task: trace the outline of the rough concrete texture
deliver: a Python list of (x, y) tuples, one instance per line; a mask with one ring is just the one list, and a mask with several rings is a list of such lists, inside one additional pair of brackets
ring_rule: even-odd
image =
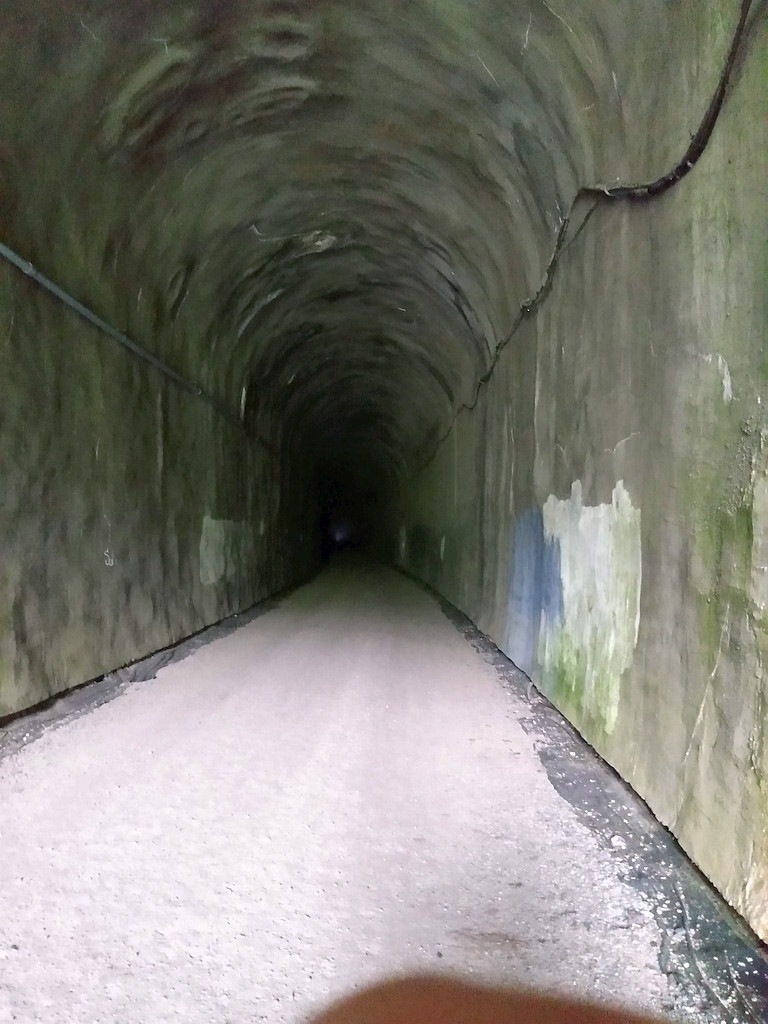
[[(690, 177), (653, 205), (599, 208), (563, 256), (547, 302), (532, 323), (524, 323), (471, 413), (461, 413), (429, 466), (407, 487), (400, 561), (449, 597), (503, 647), (647, 801), (704, 871), (765, 939), (768, 935), (768, 752), (765, 731), (768, 688), (762, 660), (766, 643), (765, 564), (765, 195), (758, 195), (768, 149), (762, 98), (768, 52), (764, 22), (756, 33), (710, 147)], [(675, 69), (674, 101), (646, 132), (627, 132), (631, 179), (670, 164), (687, 136), (667, 129), (703, 108), (725, 39), (725, 23), (709, 8), (671, 66)], [(617, 71), (627, 109), (644, 110), (632, 75)]]
[(285, 465), (193, 398), (174, 389), (40, 293), (7, 266), (0, 266), (0, 341), (4, 373), (2, 468), (2, 573), (0, 577), (0, 718), (148, 654), (268, 595), (307, 570), (298, 545), (291, 549), (290, 539), (301, 527), (280, 491), (287, 487)]
[(761, 655), (766, 642), (765, 284), (766, 5), (749, 1), (748, 27), (711, 141), (694, 169), (669, 192), (645, 202), (580, 202), (543, 303), (509, 336), (522, 305), (537, 291), (579, 186), (651, 181), (679, 162), (715, 91), (739, 15), (738, 1), (589, 0), (448, 0), (401, 3), (276, 0), (200, 0), (190, 3), (0, 0), (0, 229), (2, 240), (108, 321), (218, 399), (230, 421), (131, 357), (8, 267), (0, 269), (0, 342), (3, 346), (0, 715), (155, 649), (294, 580), (314, 564), (325, 497), (370, 516), (369, 535), (463, 609), (508, 651), (645, 798), (735, 907), (768, 938), (766, 688)]
[[(134, 684), (110, 702), (69, 717), (0, 761), (0, 1019), (19, 1022), (162, 1021), (297, 1021), (355, 987), (404, 971), (433, 970), (495, 984), (517, 984), (702, 1021), (720, 1021), (720, 1005), (707, 1009), (681, 984), (670, 986), (658, 960), (666, 943), (662, 899), (628, 881), (638, 851), (615, 835), (606, 843), (554, 787), (538, 751), (549, 743), (543, 724), (533, 725), (524, 695), (501, 687), (494, 667), (462, 637), (427, 594), (392, 570), (341, 562), (260, 618), (158, 672), (155, 680)], [(731, 965), (751, 992), (764, 964), (748, 950)], [(735, 983), (727, 977), (723, 997), (729, 1021), (749, 1023), (749, 1004), (737, 1004)], [(638, 855), (649, 876), (657, 869), (652, 843)], [(637, 812), (619, 795), (615, 812), (627, 821)], [(585, 755), (568, 749), (571, 781)], [(588, 761), (598, 790), (604, 782), (594, 754)], [(675, 884), (688, 888), (690, 873), (677, 869)]]

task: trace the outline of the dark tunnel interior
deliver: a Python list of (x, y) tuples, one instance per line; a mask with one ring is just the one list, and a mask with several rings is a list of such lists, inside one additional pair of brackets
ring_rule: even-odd
[(339, 549), (364, 549), (435, 588), (488, 634), (644, 798), (726, 896), (763, 935), (768, 928), (766, 691), (768, 522), (765, 329), (766, 0), (221, 0), (0, 0), (0, 340), (3, 355), (0, 589), (0, 720), (169, 645), (306, 579)]
[[(519, 294), (536, 285), (557, 216), (575, 182), (575, 160), (583, 145), (574, 116), (575, 104), (598, 96), (567, 31), (547, 6), (398, 4), (390, 12), (376, 6), (231, 0), (196, 4), (45, 4), (5, 12), (6, 41), (17, 47), (17, 59), (5, 65), (6, 125), (18, 118), (3, 166), (11, 187), (4, 191), (6, 239), (58, 284), (211, 394), (271, 448), (290, 453), (282, 484), (300, 505), (323, 495), (305, 530), (318, 536), (328, 494), (333, 491), (362, 536), (391, 544), (397, 527), (398, 482), (415, 469), (490, 364), (492, 352), (513, 321)], [(479, 50), (488, 17), (498, 18), (509, 38), (524, 35), (535, 8), (540, 30), (523, 53), (497, 45), (502, 87)], [(554, 72), (548, 51), (564, 45), (570, 66), (554, 71), (570, 88), (544, 83)], [(25, 96), (31, 76), (37, 78), (31, 113)]]
[(322, 557), (326, 558), (338, 551), (348, 549), (362, 550), (384, 561), (392, 561), (397, 539), (396, 535), (400, 516), (397, 501), (398, 487), (396, 477), (377, 464), (376, 456), (364, 450), (357, 450), (354, 443), (342, 446), (342, 453), (339, 457), (318, 465), (315, 470), (319, 533)]

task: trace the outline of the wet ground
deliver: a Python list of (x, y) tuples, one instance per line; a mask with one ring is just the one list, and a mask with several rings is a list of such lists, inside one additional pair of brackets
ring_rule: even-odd
[(764, 952), (690, 865), (664, 830), (498, 651), (458, 613), (400, 574), (344, 559), (293, 593), (130, 670), (73, 694), (44, 712), (10, 723), (0, 736), (0, 1022), (207, 1022), (298, 1021), (350, 988), (405, 970), (447, 971), (499, 984), (525, 984), (667, 1013), (680, 1019), (713, 1022), (763, 1020)]

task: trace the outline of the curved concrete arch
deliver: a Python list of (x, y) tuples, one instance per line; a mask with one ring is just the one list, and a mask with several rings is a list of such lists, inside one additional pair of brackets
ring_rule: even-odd
[[(401, 0), (198, 0), (194, 2), (10, 0), (0, 6), (0, 240), (95, 314), (87, 324), (8, 264), (0, 267), (0, 330), (8, 369), (2, 410), (7, 566), (0, 602), (0, 717), (170, 643), (308, 574), (317, 564), (330, 502), (353, 508), (384, 555), (439, 589), (490, 634), (646, 799), (718, 887), (764, 937), (768, 934), (768, 749), (765, 742), (768, 489), (763, 303), (766, 131), (760, 73), (766, 50), (766, 3), (687, 0)], [(706, 121), (742, 11), (750, 20), (713, 134)], [(200, 567), (201, 545), (211, 565), (227, 565), (226, 580)]]

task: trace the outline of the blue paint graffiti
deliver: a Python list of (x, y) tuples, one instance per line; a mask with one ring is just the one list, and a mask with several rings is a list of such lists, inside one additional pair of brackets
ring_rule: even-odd
[(535, 663), (542, 612), (545, 611), (550, 622), (560, 622), (563, 617), (563, 598), (559, 541), (545, 539), (541, 509), (528, 509), (518, 517), (514, 526), (507, 634), (507, 654), (524, 671), (531, 676)]

